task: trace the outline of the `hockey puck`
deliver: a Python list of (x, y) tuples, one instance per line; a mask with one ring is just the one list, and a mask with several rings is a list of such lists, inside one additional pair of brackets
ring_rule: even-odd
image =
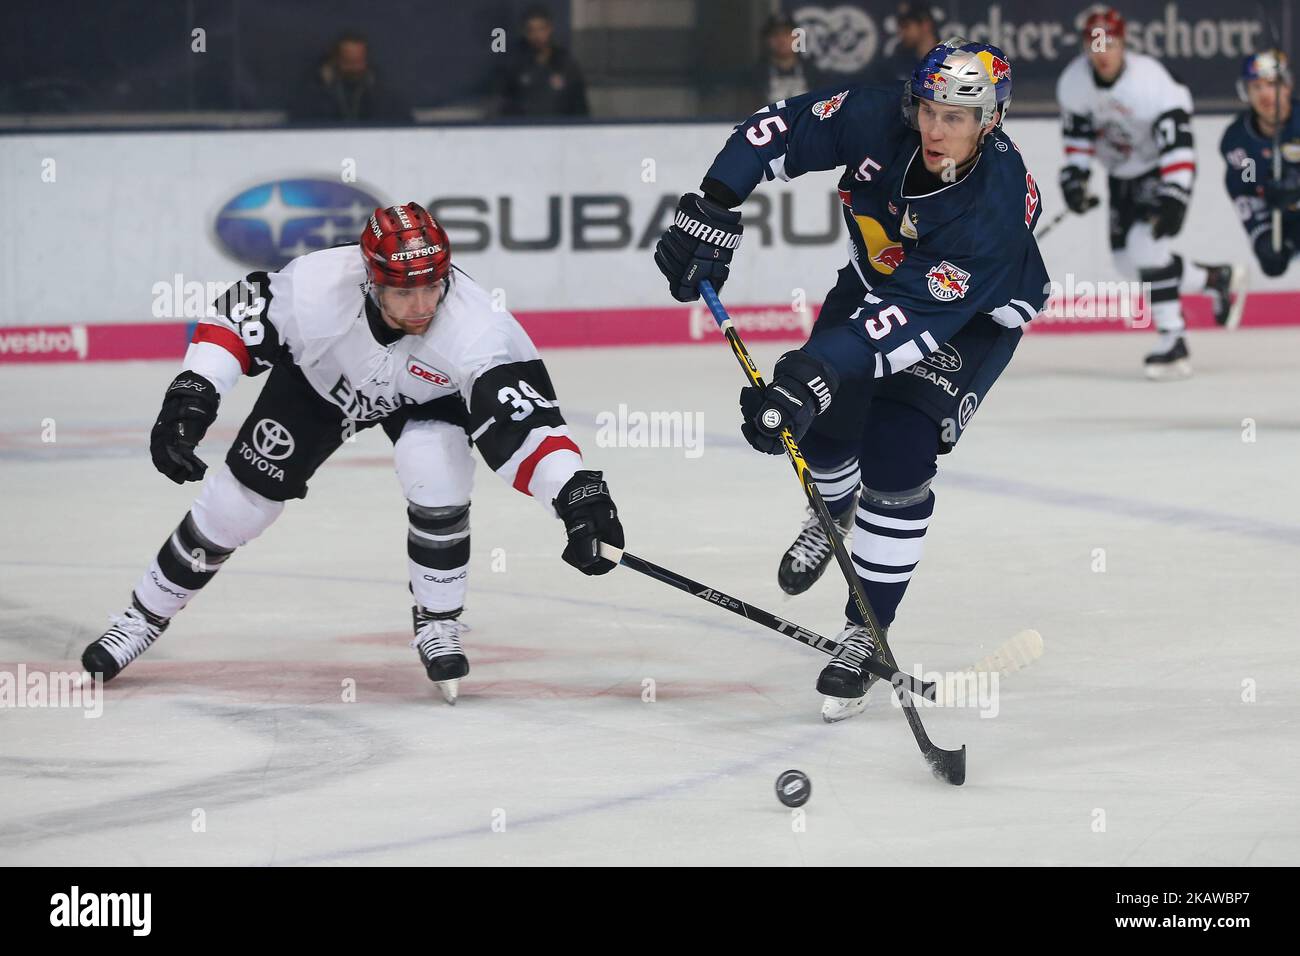
[(781, 803), (788, 807), (799, 807), (807, 803), (811, 794), (811, 780), (801, 771), (792, 769), (783, 772), (778, 777), (775, 784), (776, 794)]

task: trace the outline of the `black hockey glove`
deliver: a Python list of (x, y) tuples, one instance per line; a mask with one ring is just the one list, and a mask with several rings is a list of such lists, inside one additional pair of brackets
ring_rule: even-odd
[(1282, 179), (1269, 179), (1263, 183), (1263, 191), (1266, 204), (1272, 209), (1288, 209), (1300, 201), (1300, 171), (1293, 167), (1285, 170)]
[(729, 274), (729, 263), (741, 240), (743, 229), (740, 212), (730, 210), (698, 194), (690, 193), (681, 196), (672, 226), (663, 234), (656, 245), (654, 262), (669, 281), (670, 292), (677, 301), (688, 302), (699, 299), (699, 282), (708, 279), (719, 293)]
[(194, 450), (216, 417), (220, 399), (215, 386), (203, 376), (190, 371), (182, 371), (166, 390), (162, 408), (150, 436), (150, 451), (153, 462), (158, 471), (178, 484), (202, 479), (207, 467), (195, 454)]
[(1189, 193), (1184, 188), (1171, 184), (1162, 184), (1158, 194), (1158, 206), (1156, 214), (1152, 221), (1152, 236), (1156, 239), (1174, 236), (1181, 230), (1188, 206)]
[(1284, 234), (1281, 252), (1274, 252), (1271, 229), (1267, 229), (1254, 239), (1254, 252), (1265, 275), (1272, 277), (1280, 276), (1286, 271), (1291, 259), (1296, 253), (1296, 249), (1293, 243)]
[(1088, 195), (1087, 189), (1090, 172), (1077, 166), (1067, 165), (1062, 168), (1060, 175), (1060, 185), (1066, 204), (1071, 211), (1077, 214), (1083, 214), (1097, 204), (1097, 199)]
[(838, 384), (838, 376), (834, 369), (801, 349), (785, 353), (775, 365), (773, 381), (763, 389), (748, 385), (740, 392), (740, 403), (743, 419), (742, 434), (752, 447), (767, 454), (780, 454), (784, 447), (780, 434), (787, 427), (796, 442), (800, 441), (816, 417), (828, 409)]
[(564, 523), (568, 540), (561, 559), (588, 575), (603, 575), (617, 566), (612, 562), (599, 556), (598, 546), (601, 541), (621, 549), (624, 544), (624, 534), (615, 505), (600, 471), (581, 470), (576, 472), (562, 488), (552, 503), (558, 515)]

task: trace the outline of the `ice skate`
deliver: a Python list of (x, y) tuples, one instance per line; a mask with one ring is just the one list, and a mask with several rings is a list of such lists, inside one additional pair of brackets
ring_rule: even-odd
[(823, 669), (816, 684), (817, 691), (825, 696), (821, 712), (823, 720), (828, 723), (838, 722), (861, 713), (866, 708), (866, 693), (878, 677), (863, 670), (862, 664), (875, 655), (877, 649), (866, 627), (849, 624), (836, 639), (844, 647)]
[(140, 605), (133, 593), (131, 605), (121, 614), (110, 618), (111, 625), (105, 633), (86, 647), (81, 658), (84, 671), (94, 674), (100, 674), (105, 682), (113, 678), (132, 661), (150, 647), (169, 625), (169, 620), (153, 614)]
[(1191, 373), (1188, 350), (1182, 332), (1177, 332), (1161, 333), (1156, 348), (1144, 358), (1144, 366), (1147, 377), (1153, 380), (1170, 380), (1189, 377)]
[(1237, 328), (1240, 324), (1245, 304), (1248, 275), (1246, 267), (1239, 265), (1203, 265), (1207, 272), (1206, 293), (1212, 300), (1216, 324), (1230, 330)]
[(458, 619), (461, 611), (435, 612), (417, 606), (412, 609), (415, 636), (410, 645), (417, 650), (430, 680), (434, 682), (448, 703), (454, 705), (458, 696), (459, 680), (469, 674), (469, 665), (458, 635), (470, 627)]
[[(795, 540), (782, 557), (778, 571), (778, 583), (784, 592), (791, 595), (804, 594), (822, 575), (832, 558), (832, 545), (812, 507), (808, 509), (808, 516)], [(855, 507), (851, 506), (842, 515), (836, 518), (836, 523), (841, 540), (847, 540), (853, 525)]]

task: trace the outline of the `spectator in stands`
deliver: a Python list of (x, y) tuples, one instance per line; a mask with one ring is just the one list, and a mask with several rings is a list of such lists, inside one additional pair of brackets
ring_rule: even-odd
[(500, 100), (499, 112), (505, 116), (541, 117), (548, 116), (584, 116), (589, 114), (585, 82), (578, 64), (567, 50), (553, 42), (554, 27), (551, 15), (545, 7), (537, 6), (527, 9), (523, 19), (523, 44), (516, 43), (499, 78)]
[(910, 78), (912, 71), (928, 52), (940, 42), (935, 21), (929, 8), (925, 2), (905, 2), (898, 5), (895, 15), (897, 41), (893, 53), (882, 61), (872, 73), (872, 81), (881, 84), (894, 84), (903, 82)]
[(358, 33), (350, 32), (342, 35), (301, 90), (291, 111), (292, 119), (327, 123), (360, 124), (378, 122), (402, 123), (411, 121), (411, 112), (402, 99), (382, 85), (369, 64), (367, 39)]
[(796, 22), (786, 14), (775, 14), (767, 19), (760, 32), (763, 56), (758, 66), (755, 79), (756, 97), (759, 102), (770, 103), (793, 97), (836, 81), (818, 70), (812, 62), (804, 45), (806, 38), (803, 33), (797, 32)]

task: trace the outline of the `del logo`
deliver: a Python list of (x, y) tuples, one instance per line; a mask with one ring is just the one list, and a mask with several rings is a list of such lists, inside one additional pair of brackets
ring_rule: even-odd
[(415, 360), (411, 360), (408, 366), (408, 372), (421, 380), (440, 387), (451, 387), (451, 381), (449, 377), (440, 371), (426, 366)]
[(937, 300), (946, 301), (964, 297), (968, 289), (968, 283), (971, 277), (970, 273), (960, 269), (946, 261), (942, 261), (927, 273), (929, 291)]
[(823, 121), (831, 117), (834, 113), (838, 111), (850, 91), (846, 90), (825, 100), (815, 103), (812, 109), (813, 114)]

